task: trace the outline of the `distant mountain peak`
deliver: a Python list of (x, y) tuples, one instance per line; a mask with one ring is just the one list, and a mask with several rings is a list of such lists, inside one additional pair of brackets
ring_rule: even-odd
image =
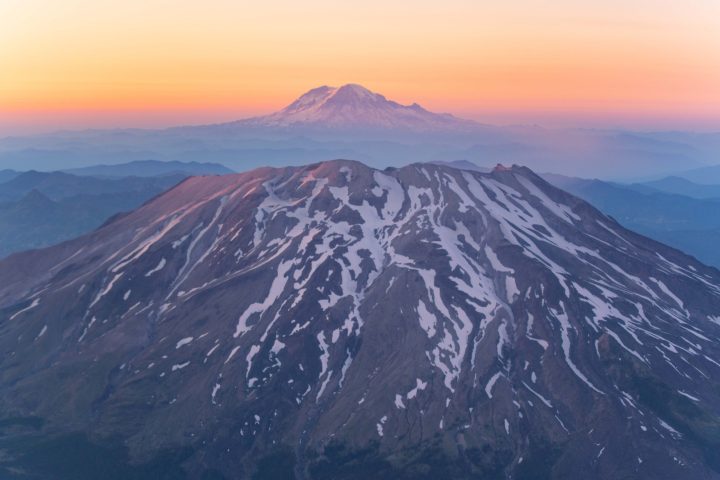
[(325, 85), (309, 90), (280, 111), (266, 116), (257, 117), (235, 123), (248, 124), (254, 126), (277, 127), (306, 126), (337, 129), (348, 128), (374, 129), (425, 130), (439, 129), (443, 130), (464, 129), (475, 126), (475, 122), (458, 118), (448, 114), (441, 114), (428, 111), (417, 103), (405, 105), (387, 99), (384, 95), (374, 92), (359, 84), (346, 84), (339, 87), (334, 87)]

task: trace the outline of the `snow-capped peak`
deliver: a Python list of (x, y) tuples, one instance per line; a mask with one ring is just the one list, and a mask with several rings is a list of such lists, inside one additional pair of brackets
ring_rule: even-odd
[(388, 128), (412, 130), (449, 129), (464, 129), (475, 125), (474, 122), (457, 118), (450, 115), (430, 112), (416, 103), (409, 105), (403, 105), (393, 101), (358, 84), (347, 84), (340, 87), (323, 86), (311, 89), (280, 111), (266, 116), (253, 118), (244, 122), (255, 126), (276, 127), (305, 126), (335, 128)]

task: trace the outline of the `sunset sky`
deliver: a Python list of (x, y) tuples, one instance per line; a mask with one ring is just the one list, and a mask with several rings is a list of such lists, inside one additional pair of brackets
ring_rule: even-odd
[(490, 123), (536, 123), (567, 126), (610, 126), (720, 130), (720, 0), (460, 0), (426, 1), (265, 0), (261, 2), (218, 0), (189, 1), (169, 0), (0, 0), (0, 135), (64, 128), (116, 126), (159, 126), (229, 120), (277, 110), (308, 89), (324, 84), (359, 83), (402, 103), (418, 102), (430, 110), (444, 111)]

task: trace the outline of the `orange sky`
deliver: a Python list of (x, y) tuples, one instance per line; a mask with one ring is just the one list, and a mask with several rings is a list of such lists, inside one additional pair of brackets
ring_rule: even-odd
[(266, 0), (259, 2), (220, 0), (185, 1), (181, 0), (0, 0), (0, 134), (88, 126), (153, 126), (228, 120), (278, 109), (308, 89), (323, 84), (360, 83), (404, 104), (416, 101), (433, 110), (446, 111), (492, 123), (528, 122), (649, 127), (679, 127), (720, 130), (720, 0), (504, 0), (384, 1)]

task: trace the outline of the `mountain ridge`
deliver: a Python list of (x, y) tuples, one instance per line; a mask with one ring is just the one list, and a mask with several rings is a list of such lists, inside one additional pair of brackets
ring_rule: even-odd
[(134, 177), (151, 177), (173, 175), (191, 176), (196, 175), (217, 175), (228, 174), (236, 172), (218, 163), (146, 160), (137, 160), (118, 164), (103, 164), (62, 170), (62, 172), (79, 176), (91, 176), (103, 178)]

